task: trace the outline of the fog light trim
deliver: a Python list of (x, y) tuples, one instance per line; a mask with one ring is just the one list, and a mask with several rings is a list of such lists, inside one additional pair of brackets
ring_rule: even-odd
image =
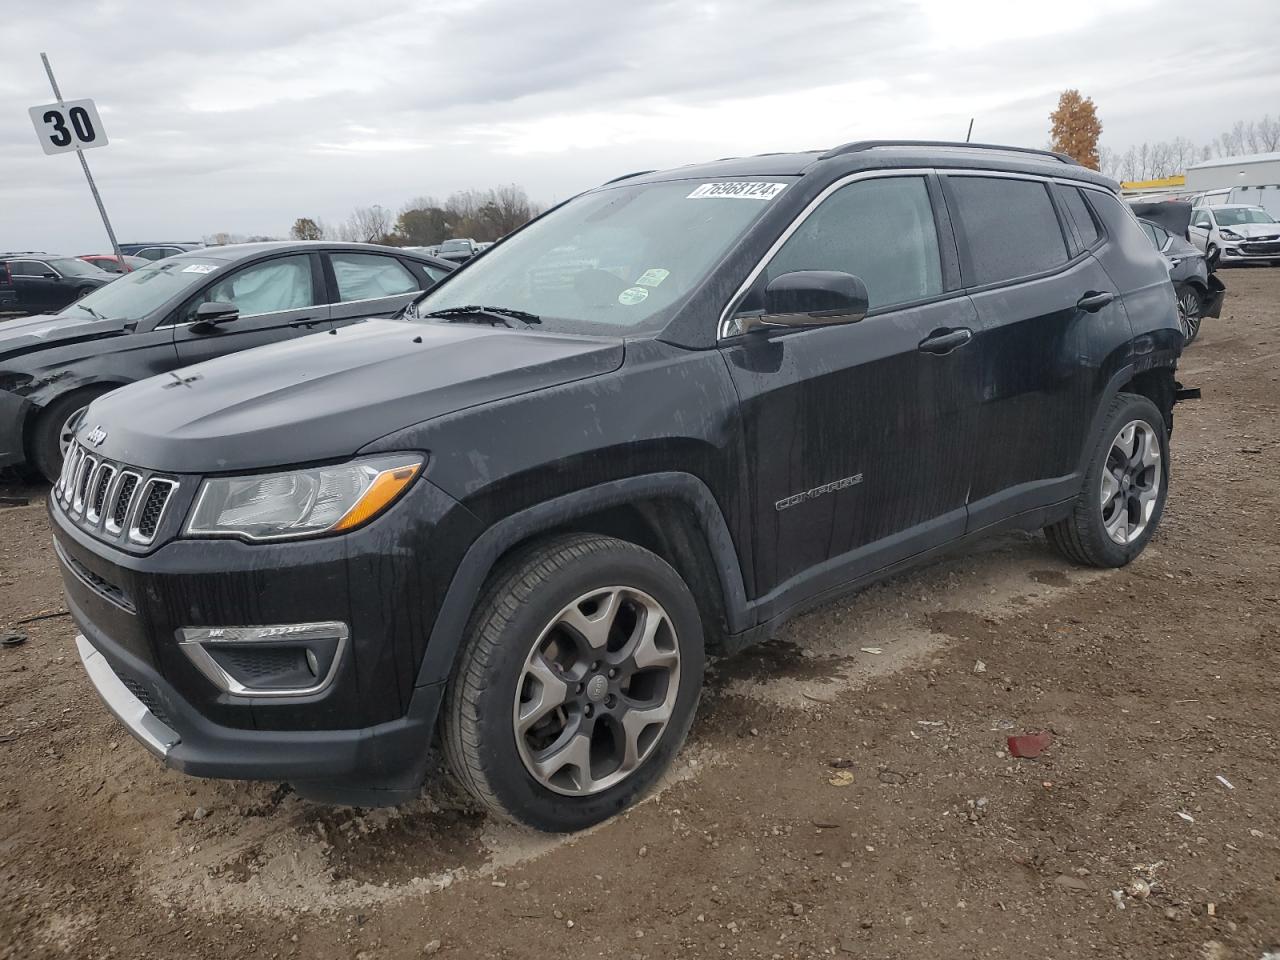
[[(311, 696), (324, 692), (334, 681), (349, 640), (349, 629), (345, 623), (336, 621), (258, 626), (184, 627), (175, 631), (179, 647), (197, 669), (219, 689), (227, 693), (245, 697), (271, 698)], [(316, 658), (304, 644), (309, 640), (338, 641), (326, 674), (313, 684), (299, 687), (256, 688), (246, 685), (230, 674), (217, 662), (204, 645), (210, 643), (221, 646), (265, 644), (278, 645), (296, 640), (307, 651), (309, 664)]]

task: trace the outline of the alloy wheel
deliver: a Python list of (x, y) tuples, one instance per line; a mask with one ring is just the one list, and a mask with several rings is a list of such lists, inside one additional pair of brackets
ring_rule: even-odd
[(513, 716), (515, 739), (525, 768), (542, 786), (566, 796), (593, 795), (621, 782), (644, 762), (660, 739), (674, 710), (680, 682), (680, 648), (675, 629), (667, 612), (651, 595), (630, 587), (614, 586), (592, 590), (565, 606), (541, 632), (526, 659), (516, 689)]
[(1202, 307), (1199, 295), (1193, 289), (1186, 289), (1179, 295), (1177, 303), (1180, 323), (1185, 341), (1189, 342), (1195, 338), (1198, 332), (1202, 318)]
[(74, 437), (75, 432), (88, 406), (75, 410), (64, 422), (59, 432), (58, 439), (60, 452), (64, 457)]
[(1112, 540), (1121, 545), (1131, 544), (1142, 536), (1152, 518), (1159, 496), (1162, 479), (1161, 451), (1159, 439), (1151, 425), (1142, 420), (1134, 420), (1125, 425), (1113, 439), (1101, 476), (1100, 491), (1103, 525)]

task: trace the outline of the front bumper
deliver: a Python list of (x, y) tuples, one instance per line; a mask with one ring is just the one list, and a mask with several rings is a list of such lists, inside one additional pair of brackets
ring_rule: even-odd
[(1224, 241), (1222, 245), (1222, 262), (1268, 262), (1280, 260), (1280, 242), (1270, 243), (1260, 243), (1247, 241), (1229, 242)]
[(4, 390), (0, 390), (0, 468), (19, 465), (26, 461), (23, 438), (25, 423), (33, 405), (24, 398)]
[[(50, 515), (70, 613), (84, 640), (77, 641), (84, 666), (100, 696), (136, 738), (168, 766), (194, 776), (291, 782), (304, 795), (362, 804), (398, 802), (416, 793), (429, 764), (429, 749), (445, 679), (419, 671), (438, 602), (451, 574), (449, 542), (465, 547), (456, 523), (473, 524), (475, 518), (454, 519), (460, 507), (431, 484), (419, 482), (388, 513), (364, 528), (334, 538), (252, 545), (230, 540), (168, 540), (146, 553), (127, 551), (95, 538), (50, 498)], [(350, 626), (350, 640), (340, 652), (333, 683), (306, 695), (256, 696), (220, 689), (183, 651), (176, 632), (182, 628), (288, 624), (316, 620), (340, 621)], [(422, 564), (425, 555), (441, 564)]]

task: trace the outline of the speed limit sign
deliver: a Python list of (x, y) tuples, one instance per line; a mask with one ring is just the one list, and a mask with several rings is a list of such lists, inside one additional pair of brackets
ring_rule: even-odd
[(52, 155), (76, 150), (105, 146), (108, 142), (95, 105), (92, 99), (81, 99), (30, 107), (29, 112), (45, 154)]

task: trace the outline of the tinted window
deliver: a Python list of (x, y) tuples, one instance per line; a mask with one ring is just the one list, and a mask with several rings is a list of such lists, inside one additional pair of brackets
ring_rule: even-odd
[(1076, 228), (1082, 243), (1086, 248), (1091, 247), (1098, 240), (1100, 235), (1091, 213), (1080, 192), (1077, 188), (1063, 188), (1059, 194), (1068, 213)]
[(968, 242), (971, 275), (965, 278), (968, 285), (982, 285), (1035, 275), (1054, 268), (1068, 260), (1067, 248), (1045, 184), (1036, 181), (985, 177), (951, 177), (950, 182), (958, 207), (957, 213)]
[(144, 259), (152, 261), (163, 259), (170, 256), (184, 252), (181, 248), (173, 247), (149, 247), (138, 251), (135, 255)]
[(45, 263), (34, 261), (11, 261), (9, 264), (9, 271), (12, 276), (30, 276), (39, 277), (52, 271)]
[(344, 302), (380, 298), (418, 291), (420, 287), (410, 272), (397, 259), (387, 256), (345, 253), (331, 254), (331, 261), (338, 287), (340, 300)]
[(188, 305), (185, 318), (191, 319), (200, 303), (216, 301), (234, 303), (239, 309), (241, 317), (303, 308), (314, 304), (310, 259), (307, 254), (274, 259), (247, 267), (216, 282)]
[(1149, 223), (1145, 221), (1140, 221), (1141, 228), (1158, 251), (1161, 245), (1156, 234), (1153, 226)]
[(841, 188), (825, 200), (788, 239), (766, 268), (766, 282), (784, 273), (805, 270), (840, 271), (857, 275), (866, 284), (872, 309), (931, 297), (943, 292), (937, 234), (925, 180), (918, 177), (889, 177), (857, 182)]

